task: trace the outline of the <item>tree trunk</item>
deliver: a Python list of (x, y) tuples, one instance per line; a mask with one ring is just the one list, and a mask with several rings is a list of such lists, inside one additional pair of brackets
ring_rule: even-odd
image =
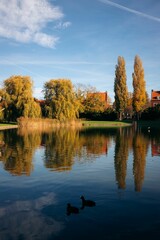
[(119, 120), (122, 121), (122, 112), (119, 112)]

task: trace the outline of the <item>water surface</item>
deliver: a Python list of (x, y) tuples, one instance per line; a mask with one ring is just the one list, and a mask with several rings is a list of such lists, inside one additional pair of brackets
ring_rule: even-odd
[[(67, 130), (63, 129), (47, 133), (34, 132), (28, 133), (24, 131), (15, 130), (10, 130), (0, 131), (0, 240), (35, 239), (54, 239), (59, 240), (78, 239), (117, 239), (160, 239), (160, 129), (153, 129), (149, 132), (145, 129), (122, 128), (118, 129), (113, 129), (104, 128), (100, 129)], [(96, 206), (92, 207), (85, 206), (82, 210), (81, 195), (96, 202)], [(67, 214), (67, 202), (79, 209), (79, 214), (71, 213)]]

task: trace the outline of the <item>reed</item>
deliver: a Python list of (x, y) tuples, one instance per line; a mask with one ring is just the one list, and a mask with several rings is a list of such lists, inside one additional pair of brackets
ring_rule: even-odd
[(18, 127), (18, 128), (22, 128), (38, 130), (41, 131), (49, 129), (64, 127), (81, 127), (82, 125), (82, 123), (80, 121), (76, 120), (70, 120), (63, 122), (58, 121), (60, 120), (45, 118), (46, 119), (38, 118), (27, 118), (21, 117), (17, 119)]

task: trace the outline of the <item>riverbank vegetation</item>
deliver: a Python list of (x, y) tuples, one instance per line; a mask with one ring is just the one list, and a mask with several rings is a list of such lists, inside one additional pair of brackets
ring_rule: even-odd
[[(115, 79), (114, 84), (115, 100), (112, 105), (108, 93), (106, 93), (107, 99), (104, 100), (94, 87), (82, 85), (74, 86), (70, 79), (52, 79), (44, 83), (43, 93), (45, 98), (42, 100), (35, 99), (33, 95), (33, 82), (29, 76), (13, 76), (3, 81), (3, 86), (0, 90), (0, 118), (1, 122), (18, 122), (19, 127), (36, 127), (37, 124), (41, 127), (46, 125), (51, 126), (65, 125), (78, 125), (84, 121), (81, 120), (102, 121), (112, 121), (121, 120), (114, 125), (121, 125), (122, 120), (153, 120), (160, 119), (160, 107), (158, 106), (151, 108), (149, 98), (145, 88), (146, 84), (144, 78), (144, 71), (141, 59), (137, 56), (135, 57), (134, 64), (134, 71), (132, 75), (133, 79), (133, 93), (128, 92), (127, 83), (127, 79), (125, 67), (125, 62), (124, 58), (119, 56), (115, 71)], [(78, 118), (82, 121), (77, 121)]]
[(82, 126), (82, 122), (77, 120), (67, 121), (61, 121), (54, 119), (44, 118), (46, 119), (38, 118), (26, 118), (22, 117), (17, 119), (18, 126), (21, 128), (28, 129), (32, 129), (40, 131), (42, 130), (42, 131), (44, 130), (63, 127), (80, 127)]
[(132, 121), (82, 121), (82, 126), (87, 127), (123, 127), (130, 126), (132, 125)]

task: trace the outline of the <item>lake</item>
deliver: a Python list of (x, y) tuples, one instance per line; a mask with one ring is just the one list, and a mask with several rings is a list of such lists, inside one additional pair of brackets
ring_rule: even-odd
[[(160, 239), (160, 129), (136, 129), (125, 127), (127, 128), (91, 128), (78, 130), (72, 129), (60, 129), (50, 132), (28, 132), (16, 129), (0, 131), (0, 240), (30, 240), (34, 239), (39, 240), (43, 239), (48, 240), (52, 239), (59, 240), (102, 239), (100, 240), (137, 239)], [(81, 198), (82, 194), (88, 200), (95, 201), (95, 206), (88, 206), (86, 201), (83, 205)], [(71, 207), (67, 208), (67, 203), (71, 203)]]

